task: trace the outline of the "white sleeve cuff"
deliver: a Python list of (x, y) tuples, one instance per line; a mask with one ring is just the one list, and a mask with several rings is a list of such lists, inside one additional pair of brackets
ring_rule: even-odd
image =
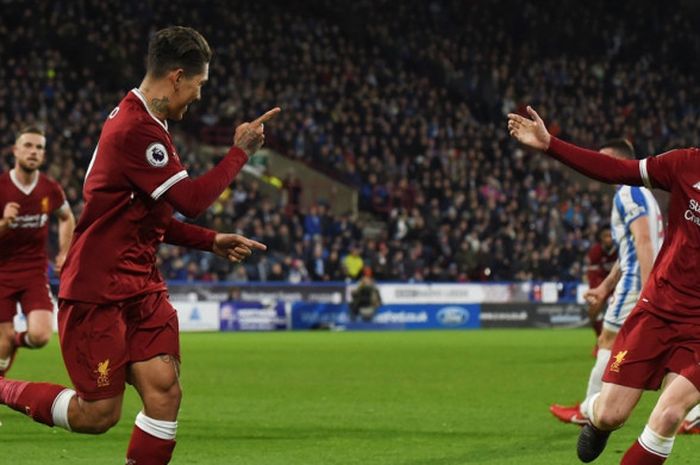
[(642, 180), (644, 184), (648, 189), (652, 189), (652, 187), (648, 172), (647, 163), (648, 159), (644, 159), (639, 162), (640, 175)]
[(157, 200), (175, 184), (188, 176), (187, 170), (182, 170), (169, 178), (163, 183), (159, 186), (150, 194), (153, 199)]
[(67, 200), (65, 200), (62, 205), (55, 210), (55, 212), (66, 212), (66, 213), (71, 211), (70, 206)]

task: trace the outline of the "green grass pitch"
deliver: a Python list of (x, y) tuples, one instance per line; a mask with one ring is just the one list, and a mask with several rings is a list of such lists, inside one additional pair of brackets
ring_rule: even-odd
[[(443, 465), (476, 464), (505, 465), (576, 464), (575, 449), (578, 427), (558, 423), (548, 412), (549, 403), (575, 401), (582, 396), (593, 360), (589, 354), (593, 338), (591, 330), (484, 330), (429, 332), (316, 332), (183, 334), (182, 339), (184, 397), (180, 416), (178, 443), (172, 464), (233, 465), (352, 465)], [(121, 465), (139, 402), (130, 387), (120, 424), (104, 436), (77, 435), (39, 425), (4, 407), (0, 408), (0, 463), (55, 465)], [(22, 351), (11, 373), (12, 378), (68, 382), (55, 341), (40, 351)], [(626, 426), (612, 436), (608, 448), (596, 464), (616, 464), (643, 426), (657, 394), (647, 394)], [(698, 463), (700, 437), (678, 437), (669, 465)]]

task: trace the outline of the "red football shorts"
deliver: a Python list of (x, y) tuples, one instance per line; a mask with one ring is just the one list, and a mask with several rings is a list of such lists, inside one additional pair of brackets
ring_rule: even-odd
[(700, 389), (700, 326), (688, 323), (673, 322), (659, 317), (638, 304), (627, 319), (617, 336), (611, 352), (611, 357), (603, 377), (603, 381), (629, 387), (650, 390), (659, 389), (666, 374), (670, 372), (679, 374), (691, 381), (699, 391)]
[(8, 282), (5, 280), (0, 281), (0, 323), (11, 322), (17, 312), (16, 304), (20, 303), (22, 312), (26, 315), (34, 310), (48, 310), (53, 311), (53, 303), (47, 277), (43, 274), (39, 274), (35, 277), (30, 279), (20, 281)]
[(130, 363), (148, 360), (159, 355), (167, 354), (179, 358), (179, 327), (176, 311), (169, 302), (165, 292), (156, 292), (124, 301), (101, 305), (60, 299), (59, 303), (58, 322), (61, 347), (65, 365), (78, 394), (85, 400), (98, 400), (117, 396), (124, 392), (127, 379), (127, 369)]

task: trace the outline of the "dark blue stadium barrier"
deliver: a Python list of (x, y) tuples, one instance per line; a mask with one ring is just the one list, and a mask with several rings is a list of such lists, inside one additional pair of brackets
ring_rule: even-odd
[(418, 305), (400, 304), (384, 305), (378, 308), (373, 321), (379, 324), (399, 324), (405, 329), (472, 329), (480, 327), (480, 304), (424, 304)]
[(402, 330), (425, 329), (471, 329), (480, 327), (480, 304), (412, 305), (405, 304), (397, 305), (385, 305), (378, 308), (372, 321), (350, 321), (349, 310), (347, 304), (315, 304), (302, 302), (292, 303), (291, 312), (291, 328), (297, 330), (316, 329)]
[(269, 304), (265, 304), (260, 302), (234, 301), (221, 302), (219, 313), (220, 319), (220, 331), (268, 331), (289, 329), (289, 322), (286, 314), (284, 302), (273, 302)]
[(331, 304), (298, 302), (294, 302), (291, 307), (291, 329), (328, 329), (343, 328), (350, 322), (349, 317), (349, 308), (347, 304)]

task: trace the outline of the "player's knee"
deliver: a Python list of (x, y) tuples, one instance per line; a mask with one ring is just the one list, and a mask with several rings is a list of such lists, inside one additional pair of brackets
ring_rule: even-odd
[(77, 404), (78, 409), (73, 411), (73, 415), (69, 414), (69, 418), (71, 427), (74, 431), (89, 434), (101, 434), (106, 432), (119, 422), (121, 414), (121, 403), (120, 399), (107, 399), (99, 401), (81, 401)]
[(38, 329), (30, 329), (28, 333), (29, 335), (29, 339), (33, 347), (39, 348), (45, 346), (49, 342), (52, 335), (52, 332), (50, 328), (42, 328)]
[(119, 415), (113, 417), (111, 416), (101, 418), (97, 420), (92, 425), (93, 429), (92, 434), (101, 434), (105, 433), (118, 423), (119, 419)]
[(626, 413), (619, 410), (613, 410), (605, 410), (597, 412), (596, 421), (596, 426), (601, 429), (608, 431), (616, 429), (622, 426), (627, 419)]
[(108, 431), (119, 422), (121, 414), (120, 410), (115, 410), (111, 411), (105, 411), (93, 414), (86, 428), (88, 433), (97, 434), (102, 434)]
[(686, 412), (684, 408), (680, 405), (668, 405), (660, 410), (657, 414), (657, 420), (663, 425), (663, 429), (674, 429), (681, 423), (685, 416)]
[(177, 413), (182, 397), (182, 392), (178, 381), (174, 379), (174, 382), (160, 385), (155, 389), (149, 390), (148, 394), (144, 396), (144, 404), (148, 412), (150, 412), (154, 415), (159, 416), (164, 415), (169, 416)]
[(132, 368), (132, 381), (141, 395), (144, 405), (144, 413), (151, 418), (173, 418), (177, 416), (182, 396), (179, 380), (179, 364), (175, 358), (169, 355), (164, 355), (155, 360), (151, 360), (143, 364), (136, 364)]

